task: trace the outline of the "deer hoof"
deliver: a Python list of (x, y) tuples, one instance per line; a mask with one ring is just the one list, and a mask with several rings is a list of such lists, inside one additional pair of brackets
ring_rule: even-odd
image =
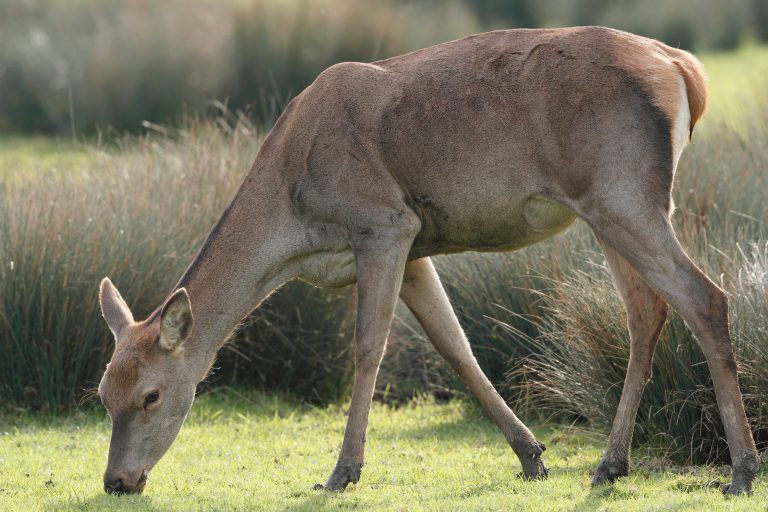
[(600, 463), (591, 481), (591, 485), (595, 486), (613, 483), (619, 478), (628, 475), (628, 468), (629, 464), (626, 462), (616, 462), (606, 461), (604, 458)]
[(760, 465), (760, 459), (756, 452), (749, 451), (738, 457), (733, 467), (731, 483), (722, 485), (721, 487), (722, 491), (725, 495), (740, 495), (744, 494), (748, 495), (752, 495), (752, 482), (758, 472)]
[(741, 483), (733, 482), (721, 485), (721, 488), (724, 495), (733, 496), (740, 495), (744, 494), (749, 496), (752, 495), (752, 490), (750, 484)]
[(732, 474), (732, 478), (731, 482), (720, 486), (723, 494), (731, 496), (742, 495), (752, 495), (752, 481), (754, 478), (757, 471), (755, 468), (751, 467), (741, 468), (735, 467)]
[(518, 452), (523, 471), (521, 476), (525, 480), (542, 480), (548, 478), (548, 470), (541, 457), (542, 453), (546, 448), (543, 443), (535, 442), (526, 450), (522, 451), (523, 455)]
[(339, 491), (343, 491), (347, 486), (350, 483), (356, 484), (360, 479), (363, 463), (358, 464), (344, 465), (337, 465), (325, 485), (318, 483), (313, 486), (313, 490)]

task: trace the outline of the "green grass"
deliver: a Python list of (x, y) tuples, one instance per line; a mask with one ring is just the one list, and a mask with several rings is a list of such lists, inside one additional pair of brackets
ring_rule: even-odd
[(643, 1), (495, 0), (282, 0), (193, 0), (157, 2), (96, 2), (84, 0), (0, 1), (0, 92), (0, 130), (67, 135), (73, 130), (94, 134), (97, 130), (138, 131), (144, 119), (158, 124), (176, 120), (185, 112), (206, 111), (210, 98), (227, 98), (231, 108), (247, 108), (263, 118), (272, 118), (283, 101), (310, 83), (325, 68), (336, 62), (388, 57), (488, 29), (540, 26), (606, 25), (661, 39), (672, 45), (698, 49), (731, 48), (766, 34), (765, 0), (647, 0)]
[(336, 460), (346, 418), (342, 406), (321, 408), (297, 405), (275, 396), (224, 389), (200, 397), (174, 446), (152, 472), (143, 496), (107, 496), (100, 485), (109, 441), (109, 421), (100, 409), (81, 410), (69, 417), (16, 414), (8, 410), (0, 415), (0, 510), (309, 510), (340, 509), (379, 510), (618, 510), (757, 510), (763, 510), (768, 496), (768, 479), (763, 474), (757, 479), (753, 498), (728, 499), (706, 484), (720, 475), (715, 467), (669, 467), (653, 459), (636, 457), (632, 474), (615, 485), (590, 490), (587, 481), (600, 456), (604, 440), (559, 425), (535, 428), (538, 437), (549, 446), (545, 456), (551, 472), (547, 481), (525, 482), (516, 477), (520, 465), (499, 432), (472, 403), (456, 401), (441, 406), (424, 400), (396, 410), (374, 403), (368, 436), (367, 461), (361, 482), (341, 494), (311, 491), (312, 484), (325, 480)]
[(768, 76), (768, 46), (747, 46), (735, 52), (724, 52), (703, 54), (699, 56), (709, 78), (709, 98), (708, 111), (701, 123), (703, 130), (715, 129), (723, 123), (740, 131), (746, 130), (745, 121), (754, 114), (754, 100), (766, 101), (765, 76)]
[(70, 169), (87, 164), (93, 159), (93, 155), (81, 145), (74, 143), (68, 139), (58, 139), (42, 136), (35, 137), (23, 136), (0, 136), (0, 179), (14, 181), (33, 179), (43, 171), (48, 171), (52, 169)]

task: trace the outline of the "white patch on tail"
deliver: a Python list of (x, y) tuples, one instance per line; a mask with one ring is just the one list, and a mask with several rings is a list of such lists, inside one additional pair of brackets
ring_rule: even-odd
[(686, 85), (681, 75), (678, 79), (680, 86), (680, 98), (677, 113), (674, 122), (672, 137), (673, 148), (674, 168), (676, 168), (680, 157), (685, 146), (689, 140), (690, 132), (690, 122), (691, 118)]

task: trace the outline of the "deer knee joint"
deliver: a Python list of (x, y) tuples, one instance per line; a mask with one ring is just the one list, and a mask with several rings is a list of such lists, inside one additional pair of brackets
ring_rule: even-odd
[(738, 372), (738, 365), (735, 359), (734, 351), (729, 350), (722, 356), (722, 360), (724, 368), (730, 373), (736, 375)]
[(712, 330), (718, 343), (725, 344), (731, 347), (731, 342), (728, 330), (728, 301), (724, 292), (713, 284), (709, 296), (709, 301), (701, 313), (701, 318), (707, 327)]

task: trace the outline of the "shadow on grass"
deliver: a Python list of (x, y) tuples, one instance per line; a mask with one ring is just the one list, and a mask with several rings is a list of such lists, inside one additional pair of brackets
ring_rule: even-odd
[[(343, 508), (357, 508), (356, 503), (342, 502), (337, 502), (347, 491), (333, 492), (309, 489), (310, 490), (294, 493), (290, 497), (299, 501), (286, 506), (283, 510), (290, 511), (306, 511), (323, 510)], [(497, 489), (497, 484), (489, 483), (464, 489), (459, 495), (451, 497), (463, 499), (482, 496)], [(378, 488), (380, 492), (390, 492), (391, 485), (383, 485), (370, 482), (366, 484), (360, 484), (373, 488)]]
[(72, 497), (54, 502), (49, 502), (46, 506), (45, 510), (51, 511), (76, 510), (104, 510), (115, 511), (124, 510), (128, 511), (141, 510), (169, 512), (175, 509), (164, 506), (158, 506), (152, 503), (152, 497), (140, 495), (111, 496), (104, 493), (100, 494), (96, 494), (90, 497)]
[(300, 502), (287, 505), (285, 506), (284, 510), (289, 511), (305, 511), (322, 510), (330, 508), (333, 508), (334, 502), (337, 495), (329, 492), (320, 490), (320, 491), (309, 490), (309, 491), (293, 495), (294, 498), (300, 498)]
[(607, 484), (594, 487), (590, 486), (586, 496), (582, 502), (574, 506), (573, 512), (584, 512), (596, 510), (601, 503), (607, 501), (632, 499), (632, 493), (619, 489), (613, 484)]
[[(625, 501), (629, 502), (640, 498), (633, 493), (619, 488), (613, 484), (608, 484), (595, 487), (590, 487), (588, 493), (581, 502), (574, 504), (573, 508), (569, 509), (572, 512), (592, 512), (599, 509), (605, 502), (618, 501)], [(672, 512), (679, 510), (697, 510), (697, 505), (687, 501), (682, 503), (666, 502), (661, 505), (657, 504), (654, 510), (657, 508)]]
[[(472, 402), (466, 402), (461, 405), (459, 417), (447, 418), (439, 423), (427, 422), (421, 425), (409, 426), (401, 426), (396, 429), (382, 429), (373, 424), (377, 431), (376, 435), (383, 440), (390, 440), (408, 437), (414, 439), (420, 439), (434, 437), (446, 439), (457, 439), (475, 440), (479, 437), (484, 438), (498, 438), (502, 442), (506, 442), (500, 430), (492, 422), (481, 408)], [(537, 437), (546, 438), (553, 434), (554, 425), (532, 423), (527, 425)], [(450, 404), (437, 407), (454, 407)]]

